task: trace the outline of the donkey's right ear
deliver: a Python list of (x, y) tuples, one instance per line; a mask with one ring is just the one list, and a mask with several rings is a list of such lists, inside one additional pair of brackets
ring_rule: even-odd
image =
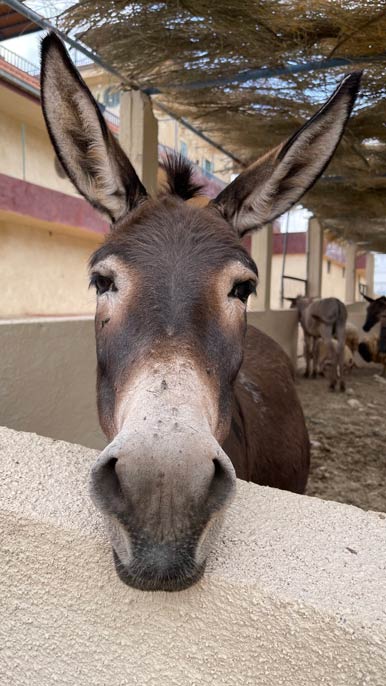
[(41, 87), (43, 113), (51, 140), (57, 155), (67, 174), (79, 192), (96, 208), (115, 222), (147, 198), (146, 191), (129, 160), (108, 128), (96, 102), (87, 86), (72, 63), (61, 41), (53, 32), (42, 40)]

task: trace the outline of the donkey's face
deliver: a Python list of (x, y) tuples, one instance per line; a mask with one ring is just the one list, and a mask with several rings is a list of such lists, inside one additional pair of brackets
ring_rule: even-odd
[(386, 316), (386, 297), (382, 296), (376, 299), (371, 298), (367, 296), (364, 296), (369, 303), (366, 314), (366, 319), (362, 329), (366, 332), (370, 331), (380, 320), (380, 318), (385, 314)]
[(98, 405), (101, 424), (110, 442), (92, 469), (91, 494), (94, 502), (105, 516), (118, 574), (127, 584), (145, 590), (179, 590), (191, 585), (201, 576), (212, 543), (234, 491), (235, 475), (231, 462), (220, 447), (229, 432), (233, 383), (241, 365), (246, 321), (246, 300), (257, 284), (257, 268), (240, 243), (240, 237), (286, 211), (322, 172), (338, 143), (351, 110), (359, 82), (358, 73), (346, 78), (340, 88), (316, 116), (286, 143), (246, 170), (206, 208), (197, 209), (181, 201), (194, 195), (190, 166), (178, 160), (167, 164), (170, 194), (150, 201), (131, 164), (107, 128), (94, 100), (72, 65), (60, 41), (52, 35), (43, 41), (42, 88), (43, 110), (55, 151), (77, 189), (112, 221), (112, 232), (102, 247), (91, 257), (91, 282), (97, 290), (96, 333), (98, 368)]

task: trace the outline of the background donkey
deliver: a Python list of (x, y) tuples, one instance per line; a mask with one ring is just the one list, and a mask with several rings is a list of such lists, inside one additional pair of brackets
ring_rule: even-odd
[(365, 322), (362, 329), (368, 333), (377, 323), (380, 323), (380, 333), (373, 333), (359, 344), (359, 353), (366, 362), (373, 362), (383, 364), (382, 376), (386, 378), (386, 297), (382, 296), (376, 299), (363, 295), (369, 303)]
[(369, 304), (367, 308), (366, 315), (366, 319), (362, 329), (366, 332), (369, 332), (380, 320), (382, 315), (386, 315), (386, 297), (382, 296), (376, 299), (370, 297), (366, 295), (363, 296)]
[[(328, 355), (328, 365), (325, 364), (329, 378), (329, 389), (335, 390), (338, 377), (337, 371), (339, 367), (339, 378), (340, 390), (345, 391), (344, 370), (344, 353), (346, 333), (347, 311), (346, 307), (339, 299), (333, 298), (313, 299), (300, 296), (286, 299), (291, 301), (291, 307), (298, 309), (299, 319), (304, 335), (304, 354), (306, 362), (305, 377), (310, 376), (310, 365), (311, 357), (313, 363), (312, 376), (317, 377), (320, 347), (319, 338), (323, 341), (324, 347)], [(337, 346), (333, 341), (334, 335), (337, 340)]]
[(257, 285), (257, 267), (240, 242), (242, 236), (286, 211), (322, 173), (341, 137), (355, 99), (361, 75), (350, 74), (320, 111), (288, 141), (274, 150), (237, 177), (207, 208), (187, 206), (176, 194), (186, 199), (196, 192), (189, 167), (180, 160), (168, 164), (169, 192), (150, 200), (133, 167), (107, 127), (96, 102), (69, 59), (63, 45), (53, 34), (44, 39), (42, 50), (42, 104), (46, 122), (57, 156), (78, 190), (111, 221), (112, 229), (104, 245), (90, 258), (91, 280), (97, 291), (95, 326), (98, 364), (97, 389), (100, 422), (110, 442), (97, 461), (91, 474), (91, 496), (106, 520), (118, 574), (125, 583), (146, 590), (178, 590), (191, 585), (202, 575), (211, 544), (234, 492), (236, 475), (259, 483), (302, 492), (306, 484), (310, 449), (302, 412), (294, 387), (291, 365), (280, 347), (259, 331), (246, 326), (246, 301)]

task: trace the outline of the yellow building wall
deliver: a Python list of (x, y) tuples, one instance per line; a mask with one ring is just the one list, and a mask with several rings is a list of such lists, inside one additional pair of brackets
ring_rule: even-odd
[[(271, 283), (271, 309), (281, 309), (280, 299), (281, 291), (281, 280), (283, 257), (282, 255), (276, 254), (272, 256)], [(307, 264), (306, 255), (302, 254), (291, 254), (286, 256), (285, 269), (285, 275), (306, 279), (307, 275)], [(295, 297), (299, 294), (304, 293), (304, 284), (286, 279), (284, 287), (284, 295), (287, 297)], [(291, 303), (284, 301), (284, 308), (289, 308)]]
[(205, 158), (213, 164), (213, 169), (212, 173), (217, 177), (227, 183), (231, 182), (231, 175), (234, 170), (234, 165), (231, 159), (227, 156), (223, 155), (212, 146), (206, 142), (179, 122), (169, 117), (163, 112), (154, 107), (154, 115), (157, 117), (159, 126), (159, 143), (181, 152), (181, 144), (185, 143), (187, 147), (187, 157), (203, 170)]
[[(345, 302), (345, 271), (343, 266), (331, 260), (324, 258), (322, 268), (322, 297), (335, 297)], [(272, 258), (271, 285), (271, 309), (280, 309), (281, 279), (283, 255), (275, 254)], [(306, 279), (307, 277), (307, 258), (306, 254), (291, 254), (286, 257), (285, 275)], [(295, 297), (299, 294), (304, 293), (304, 285), (300, 282), (286, 280), (284, 288), (284, 295), (288, 297)], [(361, 300), (359, 289), (359, 283), (365, 283), (365, 275), (363, 270), (358, 269), (356, 273), (356, 301)], [(284, 308), (290, 307), (290, 302), (284, 301)], [(328, 261), (330, 261), (330, 270), (328, 273)]]
[(61, 178), (56, 171), (54, 163), (55, 155), (38, 104), (0, 85), (0, 173), (74, 196), (80, 197), (71, 182), (67, 178)]
[[(335, 297), (344, 302), (345, 298), (346, 279), (345, 278), (345, 267), (332, 261), (324, 258), (322, 268), (322, 297)], [(328, 274), (328, 265), (330, 262), (330, 271)]]
[[(158, 135), (159, 143), (181, 152), (181, 142), (185, 143), (187, 147), (187, 157), (201, 168), (203, 168), (205, 158), (213, 163), (213, 174), (228, 184), (231, 180), (231, 175), (234, 170), (234, 164), (228, 156), (224, 155), (213, 146), (206, 142), (185, 126), (154, 105), (153, 112), (158, 121)], [(82, 75), (97, 100), (102, 102), (104, 91), (108, 88), (119, 88), (118, 80), (93, 65), (82, 68)], [(107, 109), (119, 117), (120, 105), (114, 106), (107, 105)]]
[(0, 261), (2, 292), (0, 303), (0, 318), (25, 317), (39, 315), (81, 315), (94, 313), (95, 294), (93, 290), (88, 290), (87, 262), (91, 254), (98, 246), (102, 239), (60, 234), (46, 229), (38, 229), (25, 224), (19, 225), (8, 222), (0, 222)]

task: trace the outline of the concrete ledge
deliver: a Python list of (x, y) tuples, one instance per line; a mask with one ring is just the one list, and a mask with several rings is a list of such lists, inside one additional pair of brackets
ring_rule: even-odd
[(87, 497), (88, 470), (97, 453), (82, 447), (1, 428), (0, 432), (1, 574), (1, 683), (17, 686), (85, 685), (100, 686), (192, 686), (196, 685), (255, 686), (341, 686), (384, 685), (386, 681), (386, 522), (385, 515), (238, 482), (238, 495), (202, 583), (178, 594), (137, 592), (124, 586), (116, 577), (101, 521)]
[(295, 369), (297, 364), (298, 319), (298, 315), (296, 310), (268, 310), (259, 312), (252, 311), (248, 312), (248, 323), (261, 330), (275, 340), (285, 351), (291, 360)]
[(68, 440), (99, 449), (106, 445), (106, 441), (99, 427), (96, 405), (96, 362), (93, 317), (63, 318), (42, 318), (35, 320), (0, 321), (0, 347), (1, 351), (0, 368), (0, 423), (16, 430), (33, 431), (58, 439)]

